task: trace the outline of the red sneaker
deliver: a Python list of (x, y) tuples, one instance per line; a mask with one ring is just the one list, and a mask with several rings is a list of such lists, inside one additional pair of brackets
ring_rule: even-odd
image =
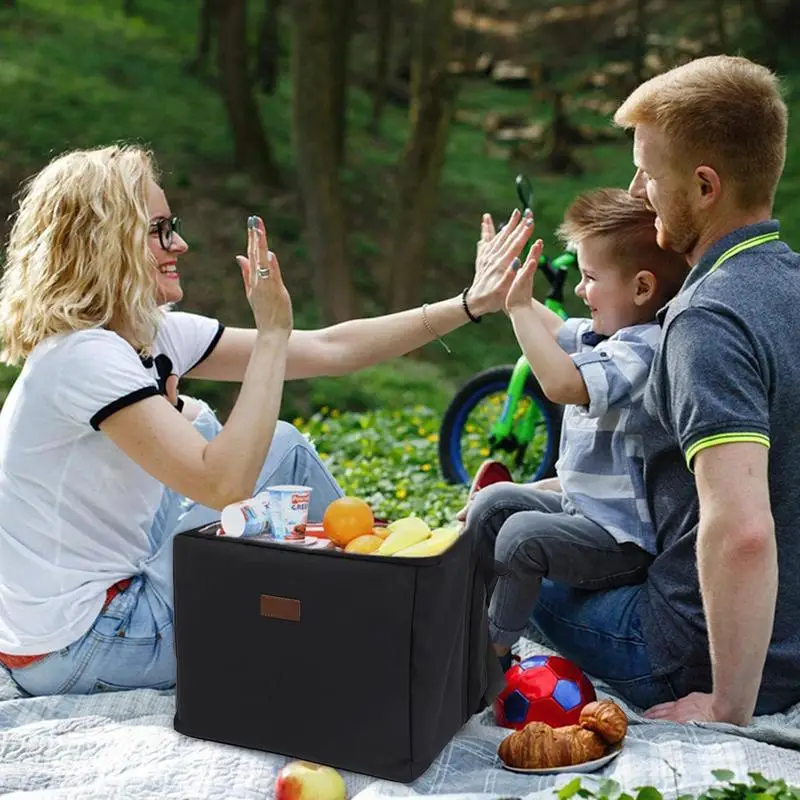
[(488, 459), (481, 464), (475, 474), (470, 488), (469, 495), (470, 499), (479, 491), (487, 486), (499, 482), (513, 482), (513, 478), (508, 468), (501, 462), (492, 459)]

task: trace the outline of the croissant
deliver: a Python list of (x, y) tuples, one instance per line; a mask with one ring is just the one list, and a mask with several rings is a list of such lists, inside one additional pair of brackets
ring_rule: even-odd
[(569, 766), (601, 758), (606, 752), (606, 742), (596, 733), (576, 725), (553, 728), (545, 723), (531, 722), (522, 729), (509, 735), (499, 746), (498, 755), (508, 766), (531, 769)]
[(580, 726), (598, 734), (610, 745), (620, 742), (626, 735), (628, 724), (627, 718), (623, 710), (612, 700), (606, 699), (587, 703), (581, 711), (579, 722)]
[(579, 724), (553, 728), (545, 723), (531, 722), (522, 729), (509, 735), (499, 746), (498, 755), (509, 766), (528, 769), (570, 766), (597, 759), (608, 753), (608, 747), (621, 741), (627, 733), (628, 722), (624, 711), (613, 701), (607, 699), (588, 703), (581, 711)]

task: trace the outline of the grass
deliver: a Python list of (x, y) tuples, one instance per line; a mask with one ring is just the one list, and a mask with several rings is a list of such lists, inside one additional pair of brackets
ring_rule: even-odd
[(308, 420), (296, 419), (295, 423), (316, 446), (321, 457), (346, 493), (367, 500), (376, 516), (393, 520), (408, 516), (420, 516), (432, 527), (452, 523), (466, 499), (466, 487), (447, 485), (438, 473), (437, 447), (440, 416), (429, 407), (418, 405), (401, 408), (374, 410), (361, 413), (343, 413), (325, 406)]

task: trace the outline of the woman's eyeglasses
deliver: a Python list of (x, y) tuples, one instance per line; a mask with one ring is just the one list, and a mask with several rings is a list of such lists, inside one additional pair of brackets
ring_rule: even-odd
[(151, 222), (149, 230), (150, 235), (158, 235), (159, 241), (162, 248), (167, 252), (171, 249), (174, 239), (175, 233), (180, 234), (181, 219), (177, 216), (173, 216), (169, 218), (161, 217)]

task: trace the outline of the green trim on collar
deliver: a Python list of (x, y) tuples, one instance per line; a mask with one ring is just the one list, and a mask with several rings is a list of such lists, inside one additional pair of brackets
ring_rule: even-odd
[(762, 244), (780, 239), (779, 232), (774, 232), (753, 237), (730, 248), (721, 255), (719, 257), (710, 268), (709, 273), (713, 272), (727, 260), (743, 251)]

